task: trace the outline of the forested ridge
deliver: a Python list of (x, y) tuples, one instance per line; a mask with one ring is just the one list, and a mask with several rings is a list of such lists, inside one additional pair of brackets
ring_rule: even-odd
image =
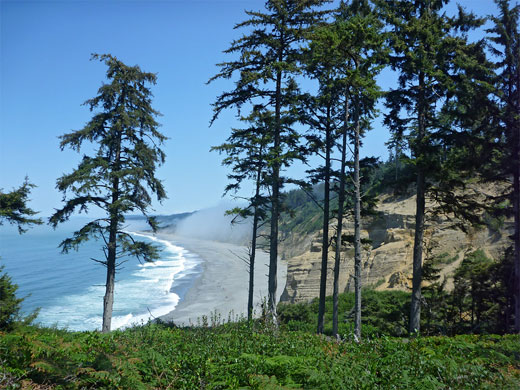
[[(450, 0), (357, 0), (334, 2), (323, 0), (266, 0), (263, 10), (248, 10), (234, 28), (243, 35), (230, 43), (210, 82), (231, 81), (215, 98), (211, 126), (228, 111), (237, 115), (239, 125), (212, 151), (220, 153), (229, 172), (225, 193), (242, 199), (241, 205), (227, 212), (238, 222), (252, 222), (248, 257), (249, 289), (235, 293), (248, 295), (247, 318), (208, 313), (191, 328), (157, 320), (124, 330), (111, 330), (116, 272), (129, 255), (150, 263), (159, 257), (156, 245), (134, 239), (124, 228), (128, 215), (138, 211), (154, 232), (160, 226), (149, 212), (153, 197), (160, 201), (167, 195), (155, 171), (167, 158), (161, 147), (168, 138), (158, 130), (160, 113), (152, 107), (151, 85), (157, 83), (157, 75), (126, 64), (111, 54), (95, 54), (91, 57), (107, 66), (106, 79), (95, 96), (85, 102), (93, 114), (84, 127), (60, 136), (60, 147), (79, 152), (85, 142), (95, 146), (91, 155), (84, 155), (76, 168), (57, 179), (57, 188), (63, 195), (63, 203), (47, 221), (55, 228), (75, 214), (97, 206), (104, 215), (86, 224), (59, 245), (64, 253), (76, 249), (91, 238), (101, 241), (104, 257), (93, 260), (107, 268), (102, 332), (74, 332), (30, 325), (36, 314), (23, 317), (16, 286), (5, 272), (0, 278), (0, 387), (10, 389), (167, 389), (401, 388), (405, 389), (472, 388), (515, 389), (520, 385), (520, 72), (520, 6), (509, 0), (495, 0), (498, 15), (478, 16), (461, 7), (451, 16), (444, 11)], [(375, 215), (382, 196), (405, 197), (414, 200), (411, 278), (405, 291), (376, 291), (378, 284), (363, 285), (364, 257), (371, 242), (363, 234), (367, 216)], [(277, 303), (278, 266), (285, 240), (297, 240), (319, 231), (319, 282), (315, 301), (290, 305)], [(456, 261), (447, 254), (431, 255), (429, 218), (453, 221), (453, 229), (470, 233), (482, 227), (503, 233), (505, 222), (512, 225), (507, 247), (493, 260), (477, 247), (467, 252), (453, 274), (453, 286), (449, 290), (440, 274), (442, 266)], [(28, 180), (18, 189), (0, 193), (0, 221), (16, 225), (21, 233), (41, 221), (27, 205), (32, 185)], [(363, 156), (363, 140), (379, 116), (389, 135), (389, 160)], [(266, 301), (253, 301), (256, 249), (267, 251), (270, 258)], [(342, 293), (340, 286), (346, 254), (352, 259), (351, 292)], [(379, 85), (383, 74), (391, 74), (396, 82), (386, 89)], [(306, 177), (290, 176), (294, 165), (306, 166)], [(488, 185), (495, 191), (480, 191)]]

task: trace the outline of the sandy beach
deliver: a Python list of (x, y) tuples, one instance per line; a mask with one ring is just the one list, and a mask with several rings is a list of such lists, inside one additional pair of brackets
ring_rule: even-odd
[[(247, 266), (238, 256), (247, 256), (247, 248), (234, 244), (188, 238), (165, 233), (161, 233), (156, 236), (161, 239), (167, 240), (196, 254), (202, 259), (202, 274), (197, 278), (173, 311), (161, 317), (162, 321), (173, 322), (178, 325), (184, 325), (197, 324), (197, 320), (204, 316), (210, 318), (212, 314), (216, 314), (227, 320), (228, 316), (247, 315), (247, 305), (248, 283), (249, 278)], [(268, 254), (262, 251), (257, 251), (255, 264), (254, 309), (257, 313), (261, 312), (260, 304), (267, 295)], [(278, 261), (278, 277), (277, 300), (281, 295), (285, 287), (287, 266), (285, 261)]]

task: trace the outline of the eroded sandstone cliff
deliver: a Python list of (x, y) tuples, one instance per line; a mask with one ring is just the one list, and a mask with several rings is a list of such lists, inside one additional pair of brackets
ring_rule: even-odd
[[(364, 245), (362, 271), (362, 286), (371, 286), (377, 290), (394, 289), (407, 290), (411, 285), (412, 259), (414, 231), (415, 196), (397, 198), (389, 195), (380, 196), (376, 215), (364, 218), (362, 237), (370, 239), (371, 243)], [(441, 277), (446, 279), (448, 289), (453, 286), (452, 274), (464, 257), (465, 253), (481, 248), (488, 256), (495, 259), (499, 258), (510, 243), (508, 237), (512, 232), (512, 223), (505, 221), (497, 230), (490, 226), (469, 229), (465, 232), (454, 226), (454, 221), (444, 217), (427, 215), (425, 238), (425, 257), (435, 257), (440, 260)], [(298, 238), (290, 237), (282, 246), (282, 255), (288, 260), (287, 281), (281, 300), (294, 303), (308, 301), (319, 296), (319, 287), (321, 260), (321, 231)], [(352, 246), (345, 246), (342, 251), (340, 291), (353, 291), (354, 254)], [(327, 284), (327, 294), (332, 295), (334, 249), (331, 245), (329, 249), (329, 260)], [(348, 219), (344, 226), (345, 234), (353, 234), (353, 221)]]

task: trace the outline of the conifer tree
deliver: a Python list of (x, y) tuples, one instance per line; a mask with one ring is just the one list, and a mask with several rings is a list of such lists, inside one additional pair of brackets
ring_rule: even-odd
[(351, 13), (351, 17), (345, 20), (350, 33), (349, 61), (352, 65), (349, 81), (351, 88), (354, 127), (351, 137), (354, 148), (353, 174), (354, 194), (354, 247), (355, 257), (354, 262), (355, 300), (354, 323), (354, 333), (357, 340), (361, 340), (361, 259), (362, 255), (361, 236), (361, 206), (362, 200), (360, 170), (360, 153), (361, 139), (366, 131), (371, 129), (370, 123), (374, 116), (376, 102), (380, 95), (380, 91), (375, 79), (380, 72), (384, 49), (384, 37), (381, 33), (381, 23), (366, 1), (352, 1), (350, 9), (346, 11)]
[[(386, 103), (389, 111), (385, 118), (385, 123), (393, 133), (393, 139), (397, 142), (408, 140), (416, 173), (416, 206), (415, 233), (413, 255), (413, 283), (409, 330), (413, 333), (420, 331), (420, 317), (423, 239), (425, 220), (425, 202), (428, 191), (435, 190), (436, 201), (447, 204), (454, 211), (456, 201), (451, 187), (445, 194), (449, 196), (446, 201), (442, 199), (442, 192), (437, 184), (442, 183), (456, 176), (456, 172), (447, 170), (448, 165), (443, 165), (446, 153), (453, 145), (453, 140), (457, 138), (457, 129), (446, 122), (442, 111), (456, 95), (455, 90), (462, 89), (473, 81), (471, 73), (466, 71), (465, 67), (473, 66), (474, 59), (469, 56), (471, 51), (466, 37), (469, 30), (482, 24), (482, 20), (477, 19), (471, 14), (466, 14), (460, 7), (458, 16), (451, 18), (440, 12), (448, 0), (428, 0), (417, 2), (393, 0), (391, 1), (377, 1), (382, 15), (388, 24), (390, 32), (390, 42), (393, 52), (390, 58), (392, 68), (399, 73), (398, 87), (388, 92)], [(437, 188), (433, 188), (432, 183), (436, 183)]]
[(340, 100), (343, 90), (342, 86), (336, 79), (337, 68), (334, 63), (338, 59), (332, 56), (332, 45), (335, 37), (331, 37), (326, 27), (317, 27), (310, 35), (311, 40), (307, 54), (307, 60), (305, 66), (305, 70), (309, 77), (318, 81), (319, 85), (316, 95), (305, 94), (302, 98), (302, 104), (303, 108), (300, 121), (309, 126), (312, 133), (306, 137), (309, 145), (309, 151), (319, 155), (324, 159), (324, 165), (316, 169), (309, 170), (313, 184), (323, 181), (322, 247), (317, 334), (323, 333), (324, 329), (325, 302), (328, 267), (330, 206), (330, 186), (332, 170), (332, 154), (340, 121), (341, 104)]
[(327, 0), (268, 0), (265, 5), (266, 12), (254, 11), (246, 11), (249, 19), (236, 25), (235, 29), (248, 29), (247, 33), (231, 43), (225, 54), (236, 54), (238, 59), (220, 64), (220, 72), (209, 81), (221, 78), (229, 79), (239, 74), (233, 91), (222, 93), (215, 101), (213, 122), (224, 109), (235, 108), (239, 111), (248, 104), (261, 105), (273, 113), (273, 121), (270, 129), (272, 141), (268, 151), (266, 160), (269, 171), (270, 189), (270, 229), (268, 293), (268, 310), (276, 322), (276, 304), (279, 221), (281, 210), (281, 189), (284, 183), (282, 172), (294, 159), (302, 159), (301, 151), (298, 146), (298, 135), (294, 128), (296, 120), (296, 106), (298, 90), (295, 77), (300, 71), (298, 64), (301, 58), (300, 44), (304, 37), (305, 31), (322, 17), (322, 13), (313, 8), (323, 4)]
[[(370, 128), (370, 121), (374, 113), (374, 106), (380, 92), (374, 80), (381, 68), (378, 63), (384, 42), (383, 36), (380, 32), (381, 24), (377, 17), (373, 14), (367, 1), (355, 0), (347, 4), (342, 1), (331, 24), (318, 28), (313, 35), (310, 50), (312, 54), (311, 67), (312, 75), (321, 83), (318, 104), (322, 104), (321, 110), (327, 115), (321, 115), (321, 122), (327, 136), (325, 140), (325, 199), (323, 233), (322, 263), (318, 320), (318, 334), (323, 330), (323, 320), (324, 316), (328, 249), (328, 181), (330, 177), (330, 147), (336, 136), (342, 136), (341, 156), (341, 166), (339, 176), (338, 224), (336, 234), (336, 247), (334, 271), (333, 302), (333, 334), (337, 334), (338, 310), (338, 287), (342, 229), (343, 210), (345, 198), (345, 183), (347, 136), (351, 138), (354, 148), (353, 176), (354, 188), (354, 209), (355, 289), (356, 293), (355, 318), (355, 332), (357, 339), (361, 338), (361, 196), (359, 158), (360, 140), (364, 132)], [(333, 130), (337, 134), (333, 136), (327, 133)], [(313, 108), (313, 113), (319, 113), (319, 109)], [(320, 127), (315, 122), (314, 127)]]
[(99, 109), (82, 129), (61, 136), (60, 149), (68, 147), (78, 152), (88, 143), (96, 149), (93, 156), (84, 155), (77, 168), (57, 179), (57, 189), (63, 192), (65, 205), (52, 215), (49, 221), (54, 228), (76, 212), (87, 212), (92, 206), (100, 209), (105, 215), (88, 223), (59, 244), (65, 254), (90, 239), (102, 239), (105, 259), (94, 259), (107, 268), (106, 288), (103, 304), (103, 332), (110, 332), (114, 297), (115, 274), (123, 256), (134, 256), (145, 261), (152, 261), (158, 258), (158, 249), (151, 244), (136, 240), (124, 230), (125, 215), (137, 211), (143, 214), (153, 231), (157, 226), (155, 220), (147, 214), (152, 202), (152, 193), (160, 201), (166, 196), (162, 183), (155, 176), (156, 167), (163, 163), (165, 156), (160, 147), (166, 137), (158, 131), (159, 125), (155, 119), (160, 113), (153, 109), (151, 103), (152, 93), (148, 85), (156, 83), (156, 75), (142, 71), (138, 66), (128, 66), (110, 54), (99, 55), (94, 54), (91, 59), (101, 61), (108, 67), (106, 75), (109, 82), (99, 88), (97, 96), (84, 102), (93, 111)]
[(248, 257), (249, 275), (248, 298), (247, 312), (249, 321), (252, 321), (255, 264), (257, 244), (259, 236), (259, 229), (267, 219), (267, 208), (269, 199), (264, 193), (267, 186), (266, 173), (267, 175), (266, 156), (267, 147), (270, 143), (270, 134), (269, 130), (272, 123), (272, 114), (264, 111), (259, 107), (255, 107), (250, 116), (241, 119), (251, 125), (244, 129), (232, 129), (232, 133), (225, 143), (210, 149), (227, 155), (223, 161), (223, 165), (231, 167), (233, 172), (227, 176), (232, 182), (226, 186), (225, 194), (231, 191), (236, 193), (241, 187), (243, 181), (247, 179), (254, 180), (254, 196), (245, 199), (248, 203), (243, 207), (237, 207), (227, 212), (237, 218), (244, 219), (252, 218), (252, 228), (250, 245)]
[[(6, 221), (11, 224), (16, 225), (19, 233), (21, 234), (26, 232), (29, 226), (43, 224), (42, 219), (33, 217), (38, 213), (27, 206), (28, 198), (32, 188), (36, 186), (30, 183), (27, 177), (24, 182), (20, 187), (9, 192), (4, 192), (0, 189), (0, 226)], [(8, 329), (20, 315), (20, 309), (23, 298), (16, 298), (16, 292), (18, 288), (17, 284), (13, 283), (11, 277), (5, 272), (3, 272), (4, 266), (0, 264), (0, 330)]]
[(496, 85), (498, 98), (497, 102), (498, 110), (497, 119), (499, 130), (499, 135), (503, 141), (503, 159), (500, 171), (505, 176), (512, 177), (512, 185), (511, 198), (513, 207), (514, 229), (513, 241), (514, 275), (515, 317), (514, 327), (516, 332), (520, 334), (520, 35), (518, 23), (520, 18), (520, 5), (512, 6), (509, 0), (494, 0), (499, 9), (499, 16), (490, 16), (495, 26), (487, 31), (493, 35), (489, 39), (493, 42), (492, 51), (498, 60), (496, 64), (498, 75)]

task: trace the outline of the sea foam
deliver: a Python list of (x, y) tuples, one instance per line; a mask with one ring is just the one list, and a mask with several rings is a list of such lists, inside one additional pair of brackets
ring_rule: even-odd
[[(131, 268), (130, 272), (116, 274), (116, 279), (112, 329), (121, 329), (132, 325), (145, 323), (149, 320), (166, 314), (174, 310), (180, 299), (179, 295), (172, 291), (176, 281), (183, 278), (192, 273), (201, 260), (197, 255), (190, 253), (183, 248), (149, 234), (145, 233), (127, 232), (134, 236), (157, 243), (163, 249), (158, 261), (147, 263), (139, 263), (133, 259), (123, 266)], [(59, 299), (55, 299), (53, 304), (41, 308), (37, 321), (48, 326), (55, 326), (77, 331), (101, 329), (102, 320), (102, 303), (105, 289), (105, 285), (95, 285), (89, 287), (86, 291), (76, 294), (67, 294)]]

